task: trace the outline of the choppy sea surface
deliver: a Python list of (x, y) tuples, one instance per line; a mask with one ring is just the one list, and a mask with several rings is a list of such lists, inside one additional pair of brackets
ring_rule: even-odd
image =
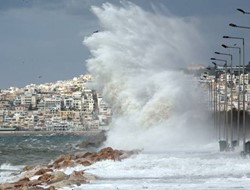
[(65, 135), (53, 135), (55, 134), (47, 135), (32, 135), (24, 134), (22, 135), (6, 135), (0, 136), (0, 164), (7, 163), (15, 165), (30, 164), (38, 162), (44, 162), (48, 161), (56, 156), (72, 149), (74, 143), (78, 142), (82, 138), (81, 136)]
[[(242, 157), (239, 150), (232, 152), (219, 152), (217, 143), (197, 148), (193, 148), (186, 150), (181, 150), (175, 149), (162, 152), (144, 151), (127, 159), (116, 162), (109, 160), (98, 162), (90, 166), (76, 166), (72, 168), (67, 168), (63, 170), (67, 175), (73, 171), (86, 170), (84, 171), (98, 176), (98, 179), (79, 186), (67, 187), (61, 189), (66, 190), (72, 189), (79, 190), (83, 189), (92, 190), (112, 189), (136, 190), (140, 189), (163, 190), (167, 189), (180, 190), (235, 190), (250, 189), (250, 161), (249, 157)], [(0, 168), (0, 183), (12, 180), (26, 164), (39, 163), (46, 163), (53, 159), (57, 156), (64, 153), (79, 150), (78, 144), (85, 137), (74, 135), (34, 135), (30, 136), (24, 135), (22, 136), (1, 136), (0, 145), (1, 154), (0, 159), (1, 163)]]
[[(12, 174), (15, 175), (26, 165), (47, 163), (54, 159), (58, 156), (65, 153), (86, 150), (84, 147), (79, 146), (82, 142), (87, 141), (91, 139), (95, 136), (88, 134), (41, 134), (0, 134), (0, 183), (6, 181), (5, 179)], [(93, 147), (88, 150), (94, 150), (97, 148)]]

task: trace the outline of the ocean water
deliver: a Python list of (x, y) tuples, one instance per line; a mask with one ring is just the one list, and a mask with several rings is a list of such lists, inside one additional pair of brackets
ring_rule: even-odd
[(8, 134), (0, 135), (0, 183), (5, 181), (20, 173), (22, 168), (27, 165), (38, 164), (45, 164), (56, 158), (57, 156), (71, 152), (86, 150), (90, 150), (91, 151), (96, 150), (96, 147), (91, 147), (87, 149), (82, 147), (78, 145), (85, 141), (93, 141), (94, 135), (86, 133), (86, 134), (77, 135), (73, 134), (46, 134), (48, 135), (40, 134), (18, 134), (14, 135), (12, 134)]
[(0, 160), (0, 164), (7, 163), (15, 165), (26, 164), (30, 164), (38, 162), (42, 163), (46, 162), (58, 155), (71, 150), (74, 149), (74, 143), (79, 142), (82, 137), (81, 136), (65, 135), (29, 135), (25, 134), (23, 135), (5, 135), (0, 137), (0, 151), (1, 155)]

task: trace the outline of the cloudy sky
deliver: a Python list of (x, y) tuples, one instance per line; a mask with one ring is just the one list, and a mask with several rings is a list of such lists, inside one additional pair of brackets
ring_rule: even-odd
[[(0, 0), (0, 89), (16, 86), (21, 87), (31, 83), (36, 83), (53, 82), (59, 80), (70, 79), (81, 74), (86, 73), (85, 60), (90, 56), (88, 49), (84, 46), (82, 42), (85, 36), (91, 35), (95, 31), (100, 29), (98, 22), (95, 16), (90, 10), (92, 5), (101, 6), (102, 3), (109, 2), (119, 5), (119, 0), (21, 0)], [(227, 25), (232, 22), (244, 26), (250, 26), (250, 15), (244, 15), (236, 10), (238, 7), (250, 12), (250, 5), (249, 0), (146, 0), (132, 0), (132, 2), (140, 6), (147, 11), (152, 11), (159, 10), (163, 15), (167, 8), (173, 14), (179, 17), (197, 19), (198, 26), (207, 45), (207, 54), (203, 56), (203, 64), (211, 64), (210, 57), (214, 56), (213, 52), (216, 51), (226, 52), (219, 46), (223, 43), (230, 45), (238, 42), (235, 41), (226, 41), (222, 39), (222, 35), (227, 35), (245, 37), (246, 43), (246, 53), (250, 51), (250, 30), (232, 28)], [(246, 63), (250, 60), (249, 52), (246, 57)]]

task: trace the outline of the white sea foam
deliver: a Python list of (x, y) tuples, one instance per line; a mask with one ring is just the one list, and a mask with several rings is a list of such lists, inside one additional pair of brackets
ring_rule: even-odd
[[(86, 172), (89, 172), (98, 176), (100, 178), (85, 185), (78, 187), (74, 187), (74, 189), (110, 189), (180, 189), (190, 190), (193, 189), (203, 189), (201, 190), (216, 189), (224, 190), (233, 189), (250, 189), (250, 184), (249, 180), (250, 172), (250, 164), (249, 159), (242, 158), (239, 156), (239, 152), (229, 153), (220, 153), (217, 151), (207, 151), (207, 152), (195, 150), (193, 153), (189, 151), (156, 153), (143, 152), (143, 153), (124, 160), (121, 162), (116, 162), (109, 160), (98, 162), (90, 166), (84, 168)], [(65, 187), (65, 190), (71, 188)], [(76, 166), (73, 170), (77, 170)], [(81, 166), (79, 170), (83, 169)], [(214, 147), (215, 150), (218, 146)]]
[(20, 166), (14, 166), (10, 164), (6, 163), (5, 163), (1, 165), (0, 166), (0, 183), (10, 182), (15, 180), (15, 176), (18, 175), (23, 167), (24, 166), (18, 165)]
[(94, 87), (100, 90), (107, 102), (111, 105), (114, 112), (113, 120), (106, 145), (112, 147), (129, 149), (134, 148), (143, 148), (148, 150), (167, 149), (171, 146), (202, 141), (207, 138), (208, 130), (207, 114), (204, 109), (204, 105), (201, 105), (202, 100), (200, 91), (195, 80), (191, 77), (186, 75), (177, 69), (188, 66), (187, 65), (193, 63), (200, 63), (196, 53), (202, 54), (201, 50), (204, 48), (201, 36), (196, 28), (196, 21), (189, 19), (190, 20), (175, 17), (169, 13), (166, 15), (148, 12), (133, 4), (127, 3), (120, 7), (106, 3), (101, 7), (93, 7), (92, 9), (100, 21), (101, 31), (92, 35), (84, 40), (84, 44), (90, 49), (92, 56), (87, 62), (89, 72), (94, 75), (96, 83)]

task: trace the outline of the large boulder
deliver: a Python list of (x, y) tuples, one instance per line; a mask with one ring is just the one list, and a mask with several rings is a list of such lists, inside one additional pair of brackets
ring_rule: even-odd
[(84, 172), (82, 171), (75, 171), (71, 173), (68, 180), (73, 181), (77, 183), (81, 183), (82, 184), (87, 183), (87, 181), (84, 175)]
[(52, 172), (53, 170), (49, 168), (42, 168), (40, 169), (33, 174), (36, 175), (42, 175), (48, 172)]
[(61, 181), (67, 179), (68, 176), (63, 172), (61, 171), (57, 171), (53, 172), (51, 175), (50, 173), (51, 176), (48, 180), (48, 184), (57, 183), (55, 182)]
[(14, 183), (9, 183), (1, 185), (0, 184), (0, 188), (1, 190), (5, 190), (20, 189), (27, 189), (27, 183), (30, 181), (29, 178), (23, 178)]
[(73, 158), (74, 158), (72, 154), (65, 154), (67, 155), (62, 155), (55, 159), (51, 165), (49, 166), (59, 169), (61, 168), (72, 167), (74, 164), (75, 163)]

